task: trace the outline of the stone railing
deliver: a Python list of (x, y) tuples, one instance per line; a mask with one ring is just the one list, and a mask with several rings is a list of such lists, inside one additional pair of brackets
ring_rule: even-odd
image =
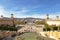
[(49, 36), (47, 37), (55, 39), (57, 40), (60, 40), (60, 32), (56, 31), (48, 31), (44, 32), (40, 32), (41, 35), (45, 37)]

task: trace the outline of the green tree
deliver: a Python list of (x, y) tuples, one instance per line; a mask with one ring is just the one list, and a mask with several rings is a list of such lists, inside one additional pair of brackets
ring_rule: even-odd
[(25, 24), (24, 21), (18, 20), (19, 21), (15, 21), (15, 24)]
[(58, 30), (60, 30), (60, 26), (58, 26)]
[(47, 24), (45, 24), (45, 28), (48, 28), (50, 26)]
[(53, 30), (58, 30), (58, 27), (53, 27)]
[(39, 21), (36, 21), (36, 24), (45, 24), (45, 21), (41, 21), (43, 20)]

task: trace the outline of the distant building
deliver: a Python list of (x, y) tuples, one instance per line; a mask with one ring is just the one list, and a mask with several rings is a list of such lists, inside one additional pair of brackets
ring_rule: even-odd
[(49, 25), (53, 25), (60, 26), (60, 21), (59, 16), (56, 16), (55, 20), (53, 17), (53, 19), (48, 17), (50, 16), (48, 15), (46, 15), (46, 23)]
[(0, 25), (8, 25), (12, 26), (14, 23), (13, 24), (14, 17), (13, 19), (13, 15), (12, 13), (10, 18), (3, 17), (3, 15), (1, 15), (0, 21)]
[[(10, 17), (11, 18), (5, 17), (2, 15), (1, 14), (0, 21), (0, 25), (8, 25), (13, 26), (15, 24), (16, 25), (21, 23), (24, 22), (26, 25), (26, 23), (29, 24), (33, 24), (37, 21), (41, 21), (41, 20), (45, 21), (48, 25), (53, 25), (60, 26), (60, 21), (59, 16), (56, 16), (56, 19), (52, 18), (54, 19), (49, 18), (49, 14), (46, 15), (46, 19), (36, 18), (29, 17), (27, 18), (14, 18), (14, 15), (12, 13)], [(21, 21), (22, 21), (22, 22), (21, 22)]]
[(37, 18), (30, 18), (32, 17), (24, 18), (14, 18), (14, 15), (12, 13), (10, 17), (11, 18), (5, 17), (2, 15), (1, 14), (0, 21), (0, 25), (6, 25), (13, 26), (15, 24), (16, 25), (20, 23), (22, 21), (25, 23), (29, 24), (32, 23), (32, 24), (39, 20), (43, 20), (45, 19)]

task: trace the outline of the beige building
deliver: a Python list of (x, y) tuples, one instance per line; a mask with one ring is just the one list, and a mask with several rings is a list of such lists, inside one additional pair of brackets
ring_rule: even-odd
[(47, 20), (47, 24), (49, 25), (53, 25), (60, 26), (60, 20)]
[(49, 25), (53, 25), (60, 26), (60, 21), (59, 16), (56, 16), (55, 20), (53, 17), (53, 19), (48, 17), (50, 16), (47, 14), (46, 19), (46, 23)]
[(3, 25), (8, 25), (12, 26), (14, 24), (14, 20), (13, 15), (12, 13), (10, 18), (3, 17), (3, 15), (1, 15), (0, 20), (0, 26)]

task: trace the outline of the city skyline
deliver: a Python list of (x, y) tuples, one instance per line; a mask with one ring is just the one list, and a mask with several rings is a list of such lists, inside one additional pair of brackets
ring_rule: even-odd
[(22, 17), (20, 18), (25, 17), (30, 17), (41, 18), (45, 18), (46, 14), (49, 14), (51, 16), (49, 17), (54, 17), (58, 15), (59, 17), (60, 13), (60, 0), (0, 0), (0, 15), (5, 15), (3, 16), (9, 17), (11, 15), (9, 14), (14, 14), (15, 17)]

